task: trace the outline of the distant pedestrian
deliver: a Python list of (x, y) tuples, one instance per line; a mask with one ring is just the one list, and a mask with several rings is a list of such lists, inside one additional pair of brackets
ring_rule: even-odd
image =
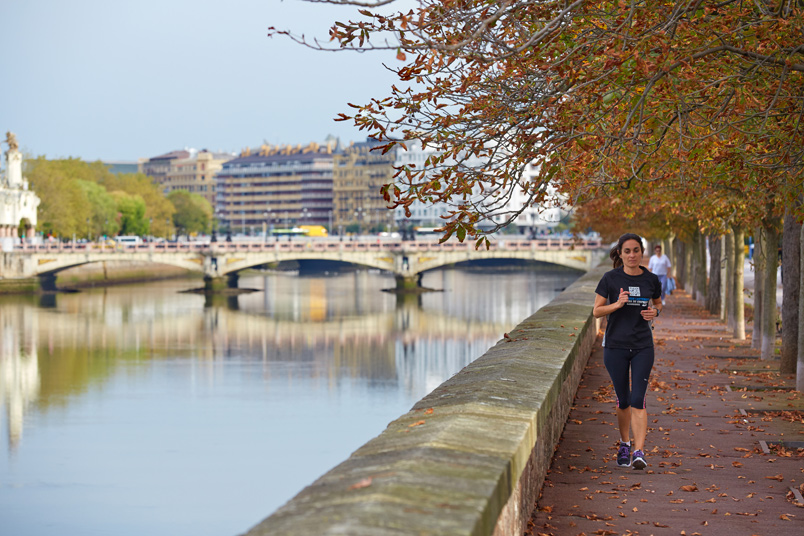
[(608, 317), (603, 341), (605, 366), (611, 378), (617, 397), (618, 405), (616, 410), (620, 437), (620, 444), (617, 456), (618, 465), (626, 467), (633, 465), (635, 469), (644, 469), (647, 465), (644, 448), (647, 431), (647, 414), (645, 403), (649, 379), (654, 360), (653, 321), (662, 311), (661, 288), (658, 277), (641, 266), (644, 254), (642, 238), (632, 232), (620, 236), (617, 245), (609, 252), (615, 268), (605, 273), (597, 286), (593, 312), (595, 318)]
[(671, 263), (668, 257), (662, 253), (662, 246), (657, 244), (654, 248), (654, 254), (650, 258), (648, 268), (649, 270), (658, 276), (661, 286), (661, 294), (662, 304), (665, 304), (665, 297), (669, 290), (668, 286), (671, 275), (670, 273)]

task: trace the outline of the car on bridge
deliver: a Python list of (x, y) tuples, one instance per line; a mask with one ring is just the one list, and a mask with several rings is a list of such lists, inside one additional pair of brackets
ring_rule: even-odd
[(114, 238), (115, 244), (124, 246), (136, 246), (142, 244), (143, 242), (142, 238), (138, 236), (132, 235), (126, 235), (124, 236), (119, 236)]

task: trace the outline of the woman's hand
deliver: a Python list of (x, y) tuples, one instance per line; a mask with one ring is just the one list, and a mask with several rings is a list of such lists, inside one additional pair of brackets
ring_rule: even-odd
[(647, 309), (641, 310), (641, 314), (644, 319), (649, 322), (655, 319), (658, 315), (658, 310), (653, 307), (649, 304)]
[(620, 293), (618, 299), (616, 303), (618, 309), (622, 308), (624, 306), (628, 303), (629, 297), (629, 292), (621, 288)]

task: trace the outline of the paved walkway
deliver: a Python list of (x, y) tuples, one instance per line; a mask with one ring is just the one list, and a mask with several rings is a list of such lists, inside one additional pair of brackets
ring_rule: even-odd
[[(778, 361), (761, 361), (749, 341), (734, 341), (723, 324), (691, 300), (686, 293), (678, 291), (668, 297), (666, 307), (656, 323), (656, 359), (648, 396), (649, 430), (646, 445), (648, 468), (642, 471), (617, 466), (615, 458), (619, 436), (616, 428), (615, 397), (603, 361), (600, 337), (588, 364), (540, 498), (533, 513), (527, 535), (730, 535), (804, 536), (804, 451), (795, 447), (804, 447), (804, 396), (792, 390), (793, 376), (779, 376)], [(788, 441), (788, 447), (778, 448), (776, 441)]]

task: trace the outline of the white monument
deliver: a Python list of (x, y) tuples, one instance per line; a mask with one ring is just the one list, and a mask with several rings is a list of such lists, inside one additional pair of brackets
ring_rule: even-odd
[(34, 239), (37, 220), (37, 209), (41, 201), (33, 191), (29, 190), (28, 181), (22, 177), (22, 158), (15, 135), (8, 131), (5, 139), (9, 149), (5, 153), (5, 173), (0, 173), (0, 242), (4, 251), (11, 249), (13, 245), (19, 243), (20, 226), (23, 225), (23, 237), (30, 240)]

